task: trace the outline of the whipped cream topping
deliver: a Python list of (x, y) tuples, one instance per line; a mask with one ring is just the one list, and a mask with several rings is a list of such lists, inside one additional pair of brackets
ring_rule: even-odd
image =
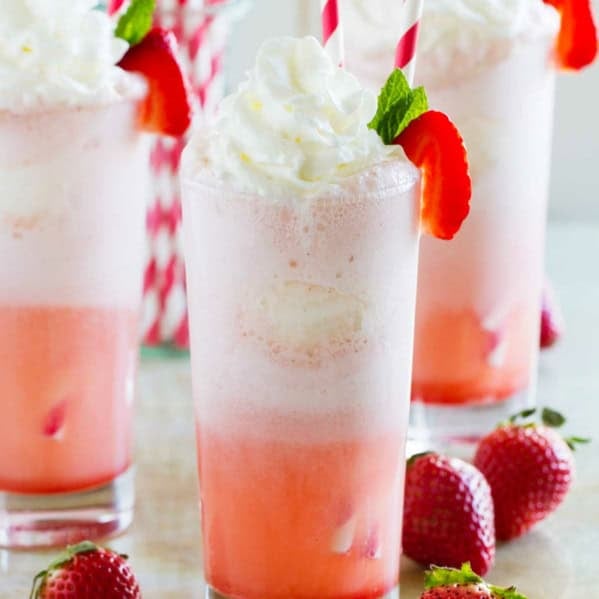
[(455, 43), (464, 37), (465, 32), (472, 33), (477, 32), (486, 37), (510, 38), (519, 37), (532, 38), (553, 33), (557, 22), (557, 12), (541, 0), (430, 0), (425, 3), (420, 41), (420, 50), (425, 51), (443, 41), (450, 40)]
[[(556, 11), (541, 0), (425, 0), (418, 44), (417, 78), (428, 85), (435, 85), (439, 79), (450, 80), (503, 59), (522, 42), (555, 35), (559, 24), (559, 18)], [(384, 63), (388, 71), (392, 68), (395, 49), (406, 13), (404, 3), (387, 0), (349, 0), (345, 5), (344, 14), (348, 39), (356, 39), (355, 49), (349, 46), (348, 66), (365, 78), (369, 65)]]
[(395, 156), (403, 156), (401, 149), (384, 145), (377, 133), (366, 127), (376, 112), (376, 96), (363, 89), (355, 77), (336, 66), (316, 40), (310, 37), (299, 39), (284, 37), (270, 40), (264, 43), (258, 53), (255, 65), (237, 91), (223, 101), (217, 121), (211, 130), (198, 132), (186, 152), (183, 169), (192, 177), (200, 169), (209, 169), (215, 178), (230, 183), (238, 190), (263, 194), (288, 194), (309, 195)]
[(77, 106), (104, 103), (136, 92), (141, 84), (137, 78), (126, 73), (115, 65), (128, 49), (128, 43), (114, 37), (114, 24), (106, 13), (96, 10), (97, 0), (3, 0), (0, 4), (0, 109), (19, 113), (56, 106)]

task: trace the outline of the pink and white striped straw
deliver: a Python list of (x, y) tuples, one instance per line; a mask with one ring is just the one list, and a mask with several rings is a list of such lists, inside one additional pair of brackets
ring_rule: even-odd
[(322, 38), (324, 47), (337, 65), (344, 66), (344, 50), (343, 31), (340, 20), (339, 11), (338, 0), (320, 0), (321, 7), (322, 29)]
[(419, 31), (423, 8), (423, 0), (401, 0), (404, 5), (401, 27), (401, 35), (396, 49), (395, 66), (403, 70), (410, 84), (413, 84), (416, 62), (416, 53)]

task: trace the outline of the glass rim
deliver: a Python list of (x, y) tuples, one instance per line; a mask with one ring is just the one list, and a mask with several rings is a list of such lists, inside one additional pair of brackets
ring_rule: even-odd
[(23, 119), (35, 117), (49, 116), (74, 112), (84, 113), (107, 109), (115, 106), (129, 104), (138, 104), (143, 101), (148, 92), (148, 87), (142, 77), (134, 75), (143, 85), (136, 85), (134, 89), (127, 93), (115, 98), (104, 99), (95, 103), (73, 104), (57, 104), (52, 106), (42, 107), (36, 107), (22, 111), (15, 111), (8, 109), (0, 109), (0, 124), (5, 118), (18, 119)]
[[(322, 186), (309, 193), (304, 194), (294, 189), (286, 193), (275, 186), (272, 193), (266, 193), (258, 191), (249, 191), (236, 188), (234, 182), (221, 180), (214, 177), (203, 177), (199, 174), (191, 175), (183, 168), (180, 179), (182, 188), (198, 189), (229, 194), (240, 200), (262, 200), (273, 205), (283, 205), (287, 204), (296, 205), (315, 203), (321, 201), (340, 203), (350, 203), (354, 200), (371, 195), (385, 196), (396, 195), (410, 193), (421, 181), (420, 171), (408, 160), (394, 160), (376, 163), (368, 168), (336, 181), (324, 182)], [(397, 164), (401, 165), (402, 173), (393, 183), (377, 187), (368, 186), (366, 182), (359, 180), (365, 174), (387, 169)], [(346, 188), (346, 183), (357, 183), (350, 189)]]

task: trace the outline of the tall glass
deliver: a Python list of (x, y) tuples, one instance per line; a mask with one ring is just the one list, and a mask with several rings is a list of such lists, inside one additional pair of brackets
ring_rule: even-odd
[(552, 136), (555, 71), (551, 61), (552, 38), (547, 37), (529, 41), (508, 57), (470, 77), (439, 87), (428, 87), (431, 103), (451, 116), (460, 129), (469, 147), (473, 182), (472, 211), (460, 234), (449, 244), (430, 238), (422, 239), (418, 291), (415, 350), (412, 392), (413, 402), (412, 415), (415, 435), (450, 441), (476, 439), (510, 415), (534, 404), (539, 350), (541, 301), (544, 264), (544, 250)]
[(53, 545), (114, 534), (130, 524), (133, 512), (132, 447), (132, 415), (137, 354), (138, 313), (143, 259), (145, 183), (148, 178), (148, 147), (137, 128), (137, 99), (88, 108), (69, 108), (19, 115), (0, 111), (0, 413), (0, 545), (18, 547)]
[[(431, 107), (449, 114), (464, 137), (468, 149), (473, 185), (471, 213), (456, 238), (449, 243), (427, 236), (422, 238), (419, 271), (410, 436), (422, 442), (467, 442), (476, 439), (511, 414), (534, 404), (538, 354), (544, 247), (551, 151), (555, 73), (552, 57), (555, 30), (515, 38), (480, 39), (473, 57), (467, 57), (463, 38), (439, 35), (444, 51), (434, 47), (435, 61), (426, 54), (419, 57), (415, 83), (425, 85)], [(392, 27), (378, 23), (387, 32), (379, 37), (360, 34), (360, 20), (348, 13), (349, 35), (354, 41), (348, 49), (348, 67), (369, 87), (380, 89), (393, 63), (394, 40)], [(376, 6), (387, 6), (388, 12), (402, 8), (382, 0)]]
[(205, 573), (211, 598), (241, 597), (245, 599), (397, 597), (401, 532), (405, 441), (407, 432), (419, 231), (419, 173), (408, 163), (396, 162), (375, 168), (311, 198), (271, 197), (240, 193), (185, 166), (183, 176), (184, 226), (190, 306), (193, 387), (195, 400)]

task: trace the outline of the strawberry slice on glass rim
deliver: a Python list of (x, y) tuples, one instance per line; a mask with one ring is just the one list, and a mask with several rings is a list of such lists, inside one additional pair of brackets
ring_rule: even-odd
[(125, 2), (125, 0), (109, 0), (107, 8), (109, 16), (110, 15), (112, 15), (119, 11)]
[(560, 13), (560, 28), (556, 48), (556, 56), (559, 67), (565, 70), (579, 70), (593, 63), (597, 55), (598, 49), (597, 29), (594, 20), (591, 0), (542, 0), (553, 7)]
[[(142, 104), (140, 114), (140, 126), (144, 131), (177, 137), (182, 136), (190, 126), (192, 117), (191, 88), (177, 56), (177, 42), (174, 34), (164, 29), (153, 26), (153, 16), (156, 0), (132, 0), (127, 9), (120, 18), (115, 30), (115, 36), (123, 39), (129, 43), (130, 47), (117, 65), (124, 70), (142, 75), (148, 83), (148, 93)], [(109, 10), (113, 12), (121, 8), (122, 2), (115, 1), (110, 3)]]
[(467, 153), (462, 137), (456, 127), (444, 113), (428, 110), (428, 101), (423, 87), (412, 89), (401, 70), (395, 69), (380, 93), (377, 112), (368, 127), (377, 132), (385, 144), (400, 145), (411, 162), (420, 169), (422, 177), (421, 215), (421, 225), (424, 231), (439, 239), (450, 240), (457, 234), (469, 213), (472, 190)]
[(469, 213), (472, 191), (466, 150), (462, 139), (456, 127), (444, 113), (436, 111), (427, 111), (410, 123), (404, 131), (395, 139), (394, 143), (401, 145), (410, 161), (421, 169), (422, 177), (421, 223), (424, 230), (438, 239), (450, 240), (455, 236)]

